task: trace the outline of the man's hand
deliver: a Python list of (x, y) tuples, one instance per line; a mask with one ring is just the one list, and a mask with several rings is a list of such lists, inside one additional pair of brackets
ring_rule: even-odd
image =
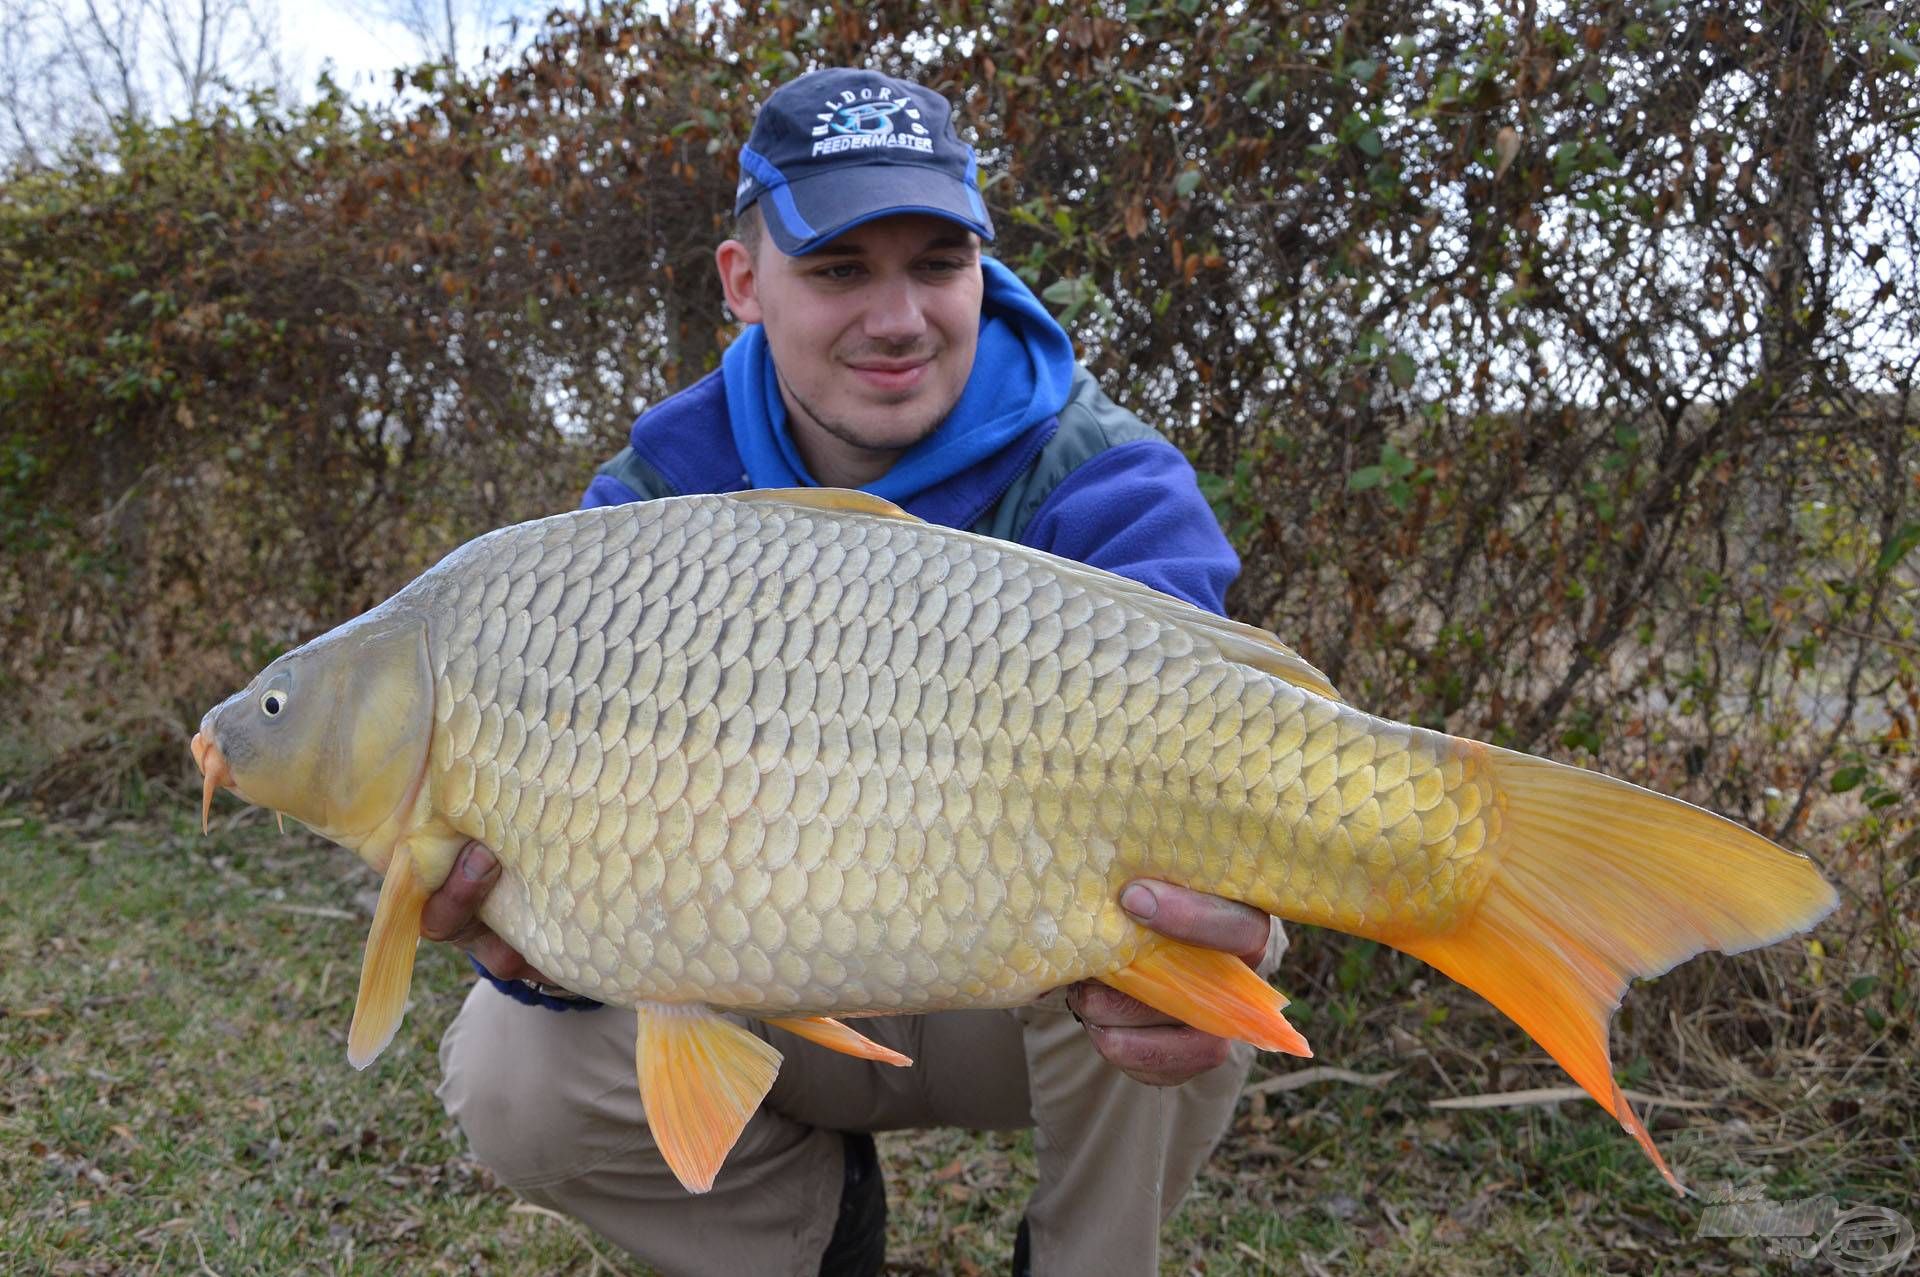
[[(1227, 1061), (1230, 1042), (1185, 1025), (1104, 984), (1086, 980), (1069, 988), (1067, 1004), (1084, 1024), (1098, 1054), (1130, 1077), (1147, 1085), (1178, 1086)], [(1148, 879), (1133, 880), (1122, 892), (1121, 904), (1136, 920), (1170, 938), (1231, 953), (1255, 967), (1265, 954), (1271, 930), (1270, 916), (1251, 906)]]
[(499, 862), (486, 846), (471, 840), (461, 850), (444, 884), (428, 897), (422, 916), (421, 933), (425, 938), (452, 943), (472, 954), (492, 975), (501, 980), (528, 980), (543, 983), (552, 982), (477, 918), (478, 911), (499, 879)]

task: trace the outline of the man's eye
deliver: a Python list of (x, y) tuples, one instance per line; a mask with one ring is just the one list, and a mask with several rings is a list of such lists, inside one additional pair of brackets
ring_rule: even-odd
[(842, 281), (855, 278), (860, 269), (855, 263), (840, 263), (822, 268), (816, 273), (818, 277), (829, 280)]

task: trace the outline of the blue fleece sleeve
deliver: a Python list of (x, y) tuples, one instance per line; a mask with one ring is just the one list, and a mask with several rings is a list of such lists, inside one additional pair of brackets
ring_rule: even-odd
[(1021, 540), (1027, 545), (1120, 574), (1224, 616), (1226, 589), (1239, 574), (1240, 562), (1199, 488), (1191, 465), (1177, 449), (1158, 439), (1143, 439), (1103, 451), (1067, 475), (1033, 516)]
[(642, 498), (624, 484), (608, 475), (596, 474), (591, 481), (582, 498), (580, 508), (589, 509), (636, 502)]
[(558, 1011), (597, 1009), (604, 1004), (590, 999), (560, 999), (543, 995), (520, 981), (504, 981), (494, 976), (476, 959), (469, 955), (470, 962), (479, 976), (509, 998), (523, 1004)]

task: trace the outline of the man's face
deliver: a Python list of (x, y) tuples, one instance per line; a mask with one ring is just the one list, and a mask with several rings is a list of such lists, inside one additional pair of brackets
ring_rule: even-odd
[(819, 482), (855, 486), (883, 475), (903, 451), (931, 433), (945, 418), (965, 388), (976, 353), (983, 287), (977, 236), (952, 222), (928, 215), (899, 215), (861, 225), (804, 257), (788, 257), (763, 233), (756, 253), (734, 240), (722, 245), (716, 256), (729, 305), (741, 321), (763, 324), (798, 449)]

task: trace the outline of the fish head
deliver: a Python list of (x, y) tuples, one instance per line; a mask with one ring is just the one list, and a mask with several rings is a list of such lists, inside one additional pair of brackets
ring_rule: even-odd
[(203, 829), (215, 790), (228, 787), (245, 801), (290, 815), (328, 838), (353, 848), (371, 863), (383, 864), (424, 777), (433, 724), (434, 686), (424, 624), (416, 617), (382, 615), (376, 610), (273, 660), (245, 687), (207, 712), (190, 746), (204, 778)]

